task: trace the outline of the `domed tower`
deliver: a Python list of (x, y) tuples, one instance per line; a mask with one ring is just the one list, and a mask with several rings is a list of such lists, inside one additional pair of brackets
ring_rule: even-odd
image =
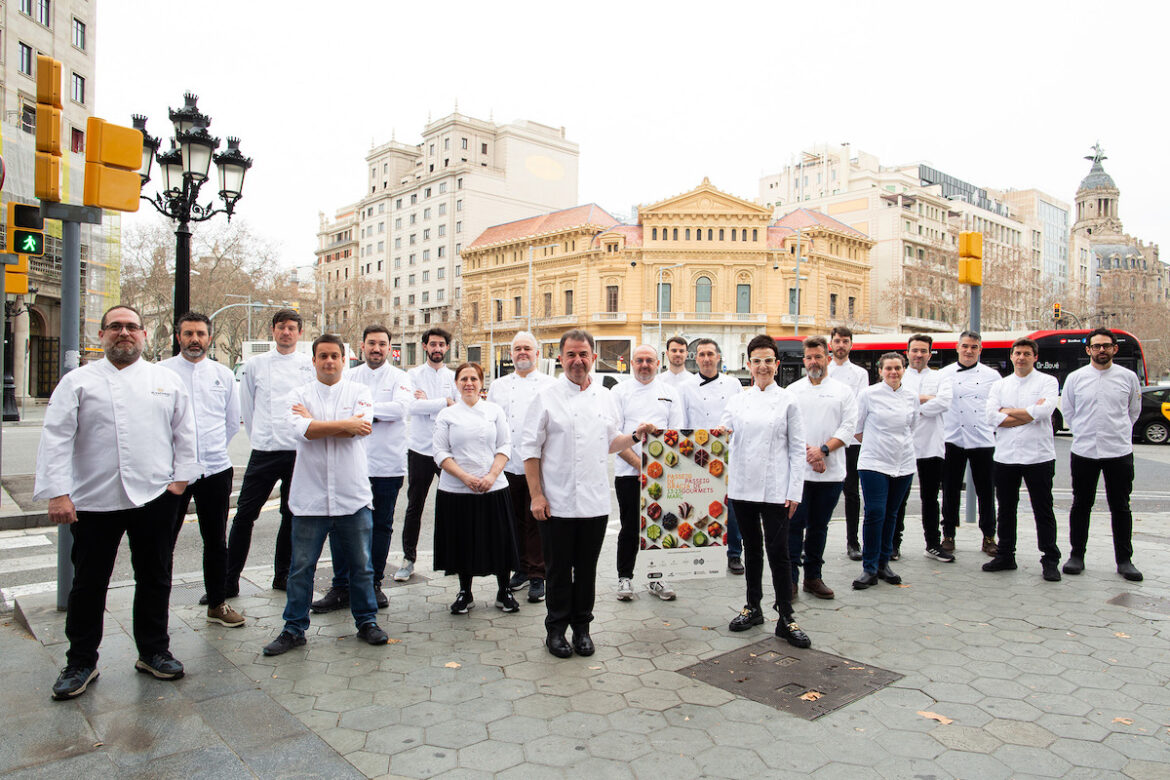
[(1077, 219), (1073, 227), (1074, 232), (1093, 237), (1122, 234), (1122, 225), (1119, 215), (1119, 191), (1113, 179), (1103, 168), (1101, 162), (1107, 158), (1098, 142), (1092, 148), (1094, 153), (1084, 158), (1092, 162), (1090, 173), (1081, 181), (1076, 194)]

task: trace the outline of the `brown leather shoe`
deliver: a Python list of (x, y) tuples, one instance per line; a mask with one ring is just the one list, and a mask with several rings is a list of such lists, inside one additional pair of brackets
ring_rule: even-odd
[(982, 545), (982, 552), (991, 557), (995, 557), (998, 553), (998, 547), (994, 539), (985, 536)]
[(809, 579), (805, 578), (803, 585), (803, 590), (821, 599), (833, 599), (835, 595), (834, 591), (825, 584), (822, 579)]

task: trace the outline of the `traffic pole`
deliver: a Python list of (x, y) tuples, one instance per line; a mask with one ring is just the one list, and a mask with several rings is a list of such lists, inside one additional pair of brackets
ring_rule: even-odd
[[(981, 285), (973, 285), (969, 287), (970, 295), (969, 329), (981, 334)], [(976, 493), (970, 463), (968, 463), (966, 473), (966, 490), (965, 523), (972, 524), (977, 522), (976, 507)]]
[[(959, 238), (959, 283), (968, 286), (970, 291), (970, 308), (968, 329), (977, 333), (981, 333), (981, 302), (983, 237), (981, 232), (961, 232)], [(972, 524), (977, 521), (976, 513), (977, 499), (971, 467), (968, 462), (965, 478), (966, 495), (965, 510), (965, 523)]]

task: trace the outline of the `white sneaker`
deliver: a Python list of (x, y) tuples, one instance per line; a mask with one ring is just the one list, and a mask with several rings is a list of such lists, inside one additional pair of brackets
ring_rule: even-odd
[(676, 593), (667, 581), (657, 580), (649, 583), (649, 588), (650, 592), (657, 596), (662, 600), (667, 601), (676, 599)]
[(407, 559), (403, 561), (402, 565), (396, 572), (393, 577), (394, 580), (398, 582), (406, 582), (412, 577), (414, 570), (414, 562)]
[(632, 599), (634, 594), (631, 578), (619, 578), (618, 588), (616, 596), (619, 601), (628, 601)]

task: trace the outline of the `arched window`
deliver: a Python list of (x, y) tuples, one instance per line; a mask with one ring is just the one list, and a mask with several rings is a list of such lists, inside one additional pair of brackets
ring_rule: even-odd
[(695, 233), (696, 239), (697, 240), (701, 241), (703, 238), (703, 232), (701, 228), (697, 229), (696, 229)]
[(707, 240), (709, 241), (713, 240), (713, 229), (709, 228), (708, 227), (707, 234)]
[(712, 283), (710, 278), (700, 276), (695, 285), (695, 311), (699, 313), (707, 313), (711, 312), (711, 294)]
[(752, 240), (753, 242), (758, 241), (758, 229), (752, 229)]
[(691, 229), (686, 227), (685, 232), (685, 240), (690, 240), (691, 238)]
[(719, 240), (724, 242), (725, 238), (725, 231), (722, 227), (720, 230), (719, 228)]
[(741, 239), (745, 242), (748, 240), (747, 237), (747, 229), (745, 228), (746, 229), (742, 229)]
[(655, 228), (652, 228), (652, 240), (657, 240), (658, 238), (658, 231), (657, 227), (653, 227)]
[(672, 234), (673, 240), (677, 241), (679, 237), (678, 232), (679, 234), (678, 228), (673, 228), (672, 230)]

